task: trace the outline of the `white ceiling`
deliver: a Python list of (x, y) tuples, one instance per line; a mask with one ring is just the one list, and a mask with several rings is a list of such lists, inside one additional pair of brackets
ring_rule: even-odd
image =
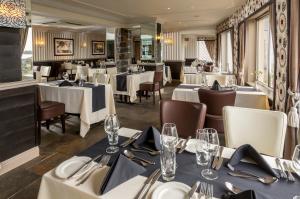
[(46, 20), (59, 20), (70, 21), (86, 25), (119, 26), (123, 26), (126, 24), (134, 24), (157, 21), (163, 24), (163, 31), (173, 31), (195, 29), (213, 29), (216, 25), (229, 16), (242, 5), (247, 1), (245, 0), (32, 0), (33, 23), (41, 23), (41, 21), (35, 20), (35, 16), (47, 16)]

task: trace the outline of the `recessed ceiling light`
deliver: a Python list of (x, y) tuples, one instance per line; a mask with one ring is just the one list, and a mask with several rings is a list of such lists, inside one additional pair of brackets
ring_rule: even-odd
[(171, 10), (171, 8), (169, 7), (166, 9)]

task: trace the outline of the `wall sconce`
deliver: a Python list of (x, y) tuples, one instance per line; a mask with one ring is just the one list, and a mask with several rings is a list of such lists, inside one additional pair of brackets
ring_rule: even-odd
[(157, 36), (156, 34), (156, 40), (159, 42), (163, 40), (163, 38), (162, 34), (158, 34)]
[(168, 38), (167, 37), (164, 41), (164, 42), (166, 45), (170, 45), (173, 44), (173, 40)]
[(40, 47), (44, 46), (45, 44), (44, 40), (37, 40), (36, 43), (37, 46)]
[(81, 46), (81, 48), (86, 48), (87, 47), (87, 43), (85, 41)]

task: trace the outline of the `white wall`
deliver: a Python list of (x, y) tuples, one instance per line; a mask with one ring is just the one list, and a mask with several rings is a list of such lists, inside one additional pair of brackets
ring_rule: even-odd
[[(105, 57), (107, 55), (92, 55), (92, 40), (101, 41), (106, 41), (106, 35), (105, 31), (103, 32), (93, 32), (89, 33), (85, 32), (76, 32), (64, 31), (62, 30), (60, 31), (56, 29), (54, 30), (45, 29), (41, 28), (33, 27), (33, 61), (49, 61), (78, 59), (101, 58)], [(74, 56), (54, 56), (54, 38), (59, 38), (74, 39)], [(43, 41), (45, 45), (38, 45), (38, 42), (40, 42)], [(86, 43), (86, 47), (82, 47), (84, 43)]]
[[(166, 61), (167, 60), (184, 60), (184, 51), (182, 39), (182, 36), (180, 32), (171, 32), (169, 33), (163, 33), (162, 50), (163, 54), (162, 55), (162, 60)], [(173, 42), (167, 44), (164, 42), (167, 40), (171, 40)]]

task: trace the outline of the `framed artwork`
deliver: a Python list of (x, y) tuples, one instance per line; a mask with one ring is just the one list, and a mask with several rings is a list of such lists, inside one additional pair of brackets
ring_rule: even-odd
[(73, 56), (74, 54), (74, 40), (72, 39), (56, 38), (54, 38), (54, 55), (57, 56)]
[(105, 53), (105, 42), (103, 41), (92, 41), (92, 55), (104, 55)]

